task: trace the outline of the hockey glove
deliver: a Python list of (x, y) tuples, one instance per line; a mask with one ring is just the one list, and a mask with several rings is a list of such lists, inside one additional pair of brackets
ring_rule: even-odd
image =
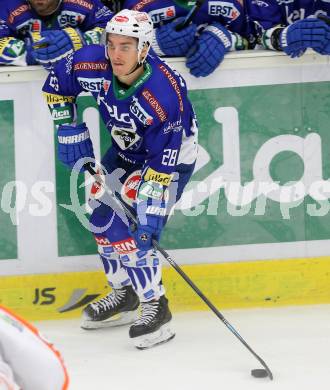
[(159, 27), (155, 30), (155, 34), (156, 42), (154, 41), (152, 46), (158, 55), (165, 56), (185, 56), (188, 51), (192, 46), (194, 41), (197, 28), (197, 26), (192, 23), (185, 28), (179, 31), (176, 31), (176, 27), (182, 22), (184, 18), (179, 18), (174, 21)]
[(195, 46), (191, 48), (187, 55), (186, 66), (190, 69), (190, 73), (196, 77), (204, 77), (209, 75), (217, 68), (224, 58), (224, 55), (230, 50), (232, 43), (231, 35), (229, 31), (219, 23), (215, 22), (204, 29), (204, 30), (197, 40)]
[(53, 65), (61, 59), (67, 56), (74, 51), (78, 50), (83, 46), (83, 42), (81, 37), (79, 33), (74, 29), (70, 27), (61, 30), (55, 30), (45, 31), (41, 32), (42, 38), (38, 41), (34, 43), (35, 53), (35, 57), (41, 64), (46, 65), (51, 64)]
[(279, 47), (288, 55), (293, 58), (301, 56), (305, 52), (307, 48), (311, 48), (315, 50), (322, 50), (324, 43), (325, 36), (328, 29), (326, 23), (319, 19), (315, 18), (310, 18), (306, 19), (300, 20), (288, 26), (281, 31), (279, 39)]
[[(137, 215), (137, 225), (135, 229), (130, 229), (130, 233), (135, 240), (137, 246), (140, 250), (147, 251), (153, 247), (152, 242), (153, 239), (159, 241), (162, 229), (164, 225), (166, 212), (165, 200), (163, 198), (163, 186), (153, 181), (149, 181), (141, 184), (134, 207)], [(140, 194), (147, 193), (147, 192), (153, 194), (152, 197), (147, 197)], [(159, 197), (162, 199), (155, 199)]]
[(15, 65), (19, 66), (32, 65), (37, 64), (32, 54), (32, 48), (21, 40), (13, 37), (4, 37), (0, 39), (0, 65)]
[(83, 38), (86, 45), (97, 44), (101, 44), (101, 41), (103, 37), (104, 29), (99, 27), (97, 27), (93, 29), (85, 32), (83, 34)]
[(89, 131), (85, 123), (83, 123), (77, 126), (66, 125), (62, 125), (58, 127), (57, 135), (58, 141), (58, 157), (60, 161), (72, 169), (76, 163), (81, 159), (88, 159), (90, 160), (95, 158), (93, 150), (93, 146), (90, 138)]

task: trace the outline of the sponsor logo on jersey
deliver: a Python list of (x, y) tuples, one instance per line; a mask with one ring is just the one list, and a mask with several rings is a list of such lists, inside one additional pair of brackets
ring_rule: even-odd
[(166, 134), (173, 131), (174, 132), (180, 132), (182, 129), (182, 125), (181, 118), (180, 120), (172, 122), (169, 122), (167, 126), (163, 128), (163, 133)]
[(103, 85), (103, 79), (101, 78), (92, 79), (88, 78), (78, 77), (77, 79), (82, 88), (83, 88), (88, 91), (95, 92), (97, 92), (101, 90)]
[(70, 54), (66, 56), (65, 69), (66, 67), (66, 74), (70, 75), (72, 70), (73, 60), (73, 53), (70, 53)]
[(269, 6), (270, 5), (266, 2), (261, 0), (253, 0), (251, 4), (256, 5), (260, 7), (265, 7), (265, 8)]
[(95, 240), (97, 244), (97, 245), (104, 246), (111, 246), (111, 244), (107, 237), (102, 236), (100, 237), (101, 236), (96, 236), (94, 235)]
[(15, 18), (16, 18), (22, 14), (30, 9), (29, 5), (25, 4), (23, 5), (22, 5), (17, 8), (10, 13), (8, 18), (8, 22), (11, 24), (14, 22)]
[(43, 94), (48, 104), (67, 103), (73, 103), (75, 99), (75, 97), (71, 96), (65, 96), (48, 93), (46, 93), (44, 92)]
[[(291, 13), (287, 15), (286, 19), (288, 24), (291, 24), (299, 20), (305, 19), (305, 9), (303, 8), (298, 9), (300, 10), (295, 10)], [(286, 10), (287, 12), (287, 8), (286, 6)]]
[(64, 3), (69, 3), (76, 4), (80, 6), (89, 10), (92, 10), (93, 8), (93, 4), (88, 1), (84, 0), (63, 0)]
[(122, 254), (127, 254), (136, 251), (137, 247), (136, 248), (136, 244), (133, 238), (129, 238), (124, 240), (115, 242), (112, 243), (112, 247), (116, 250), (117, 253)]
[(151, 125), (153, 122), (153, 117), (148, 114), (143, 108), (138, 101), (139, 100), (135, 97), (134, 96), (132, 102), (130, 106), (130, 110), (135, 117), (145, 126)]
[(167, 174), (156, 171), (149, 167), (144, 175), (143, 179), (147, 182), (149, 181), (153, 181), (163, 185), (168, 186), (170, 183), (172, 179), (172, 175), (171, 174)]
[(110, 87), (111, 83), (112, 82), (108, 80), (104, 80), (103, 83), (103, 90), (107, 93)]
[(214, 16), (222, 16), (232, 20), (234, 20), (238, 18), (240, 14), (239, 10), (238, 10), (232, 2), (216, 1), (210, 1), (208, 4), (208, 14)]
[(121, 189), (121, 195), (124, 201), (128, 204), (132, 206), (136, 198), (137, 192), (141, 179), (141, 170), (137, 170), (130, 174), (126, 180), (125, 181)]
[(283, 5), (292, 3), (296, 0), (277, 0), (277, 3), (280, 5), (285, 4)]
[(106, 16), (110, 16), (112, 13), (108, 7), (104, 6), (102, 8), (98, 10), (95, 14), (95, 18), (99, 19), (100, 18)]
[(179, 102), (179, 108), (182, 113), (183, 111), (183, 102), (179, 86), (176, 80), (167, 67), (166, 67), (162, 64), (160, 65), (159, 66), (160, 70), (163, 72), (170, 82), (170, 83), (175, 91), (175, 92), (177, 95)]
[(67, 119), (71, 118), (71, 113), (70, 109), (66, 108), (57, 108), (52, 111), (52, 118), (55, 120), (59, 120)]
[(162, 107), (159, 102), (153, 94), (148, 89), (144, 89), (142, 92), (142, 95), (146, 100), (155, 112), (160, 120), (162, 121), (160, 122), (165, 122), (167, 118), (167, 115), (165, 111)]
[(120, 152), (118, 152), (118, 156), (123, 160), (132, 164), (136, 164), (136, 160), (131, 158), (129, 158), (122, 153)]
[(141, 10), (147, 5), (154, 2), (156, 0), (141, 0), (143, 1), (139, 1), (133, 8), (133, 10), (139, 11)]
[(74, 27), (79, 25), (84, 21), (85, 17), (86, 16), (82, 14), (77, 12), (69, 11), (66, 10), (61, 12), (59, 16), (57, 17), (58, 23), (61, 27), (68, 26), (70, 26)]
[(104, 71), (108, 69), (109, 65), (107, 62), (79, 62), (74, 65), (74, 71), (78, 70), (97, 71), (102, 70)]
[(169, 6), (171, 7), (167, 7), (154, 10), (149, 12), (149, 14), (153, 22), (154, 23), (158, 23), (162, 21), (171, 19), (175, 18), (176, 14), (175, 7), (173, 6)]
[(158, 183), (151, 181), (147, 181), (149, 182), (144, 182), (139, 189), (138, 195), (138, 201), (142, 201), (147, 200), (150, 198), (152, 199), (159, 200), (163, 199), (164, 194), (163, 187), (163, 186)]

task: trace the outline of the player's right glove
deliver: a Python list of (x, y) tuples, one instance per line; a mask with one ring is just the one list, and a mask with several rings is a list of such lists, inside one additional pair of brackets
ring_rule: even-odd
[(76, 163), (81, 159), (87, 159), (86, 163), (91, 161), (89, 160), (95, 158), (94, 154), (93, 147), (90, 137), (89, 131), (85, 123), (76, 126), (66, 125), (62, 125), (58, 127), (57, 135), (58, 141), (58, 157), (60, 161), (72, 169)]
[(190, 73), (196, 77), (204, 77), (209, 75), (217, 68), (224, 58), (225, 54), (231, 49), (232, 43), (231, 33), (223, 26), (220, 23), (214, 22), (206, 27), (197, 40), (195, 45), (187, 54), (186, 66), (190, 69)]
[(311, 48), (315, 50), (319, 50), (323, 47), (324, 43), (324, 38), (328, 29), (326, 23), (319, 19), (315, 18), (308, 18), (306, 19), (300, 20), (284, 28), (281, 32), (279, 38), (279, 47), (288, 55), (293, 58), (301, 56), (305, 52), (307, 48)]
[[(164, 199), (164, 187), (159, 183), (152, 181), (142, 181), (138, 191), (137, 198), (134, 204), (134, 208), (136, 212), (137, 220), (137, 226), (134, 226), (135, 230), (130, 228), (130, 233), (135, 240), (137, 246), (140, 250), (147, 251), (153, 247), (152, 240), (159, 241), (162, 229), (164, 225), (166, 213), (166, 203)], [(152, 194), (152, 197), (144, 195), (145, 194)]]
[(79, 32), (71, 27), (67, 27), (62, 30), (48, 30), (40, 32), (41, 39), (34, 43), (35, 52), (35, 56), (38, 61), (43, 65), (49, 67), (57, 62), (61, 59), (67, 56), (74, 51), (80, 49), (83, 45), (83, 40)]
[(192, 47), (197, 29), (196, 25), (192, 23), (178, 32), (176, 28), (185, 18), (179, 18), (171, 22), (166, 24), (159, 27), (155, 30), (155, 39), (152, 46), (158, 55), (164, 56), (185, 56), (189, 49)]

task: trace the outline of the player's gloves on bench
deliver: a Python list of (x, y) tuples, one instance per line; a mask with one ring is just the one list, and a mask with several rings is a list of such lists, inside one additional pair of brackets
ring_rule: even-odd
[(300, 20), (286, 27), (281, 31), (279, 39), (279, 47), (288, 55), (293, 58), (301, 56), (305, 52), (307, 48), (311, 48), (317, 51), (321, 50), (324, 46), (324, 40), (329, 28), (322, 20), (315, 18), (308, 18), (306, 19)]
[[(130, 233), (135, 240), (137, 246), (140, 250), (147, 251), (153, 247), (152, 242), (153, 239), (159, 241), (165, 220), (166, 209), (165, 200), (163, 199), (146, 198), (138, 194), (136, 202), (134, 204), (134, 208), (136, 212), (137, 220), (137, 226), (135, 226), (135, 230), (130, 229)], [(155, 186), (163, 187), (154, 182), (145, 182), (140, 187), (140, 189), (144, 186), (148, 188), (155, 193), (163, 194), (163, 188), (151, 188)]]
[(78, 50), (83, 46), (83, 42), (81, 36), (75, 29), (69, 27), (62, 30), (53, 30), (45, 31), (41, 32), (41, 39), (34, 43), (35, 52), (35, 56), (38, 61), (43, 65), (54, 64), (74, 51)]
[(62, 125), (58, 127), (57, 135), (58, 141), (58, 157), (60, 161), (72, 169), (75, 163), (81, 159), (88, 159), (88, 161), (95, 158), (94, 154), (93, 147), (90, 137), (89, 131), (85, 123), (83, 123), (77, 126), (66, 125)]
[(33, 56), (33, 51), (31, 47), (28, 43), (16, 38), (12, 37), (4, 37), (0, 39), (0, 46), (2, 49), (0, 56), (0, 65), (16, 65), (18, 66), (33, 65), (37, 64)]
[(215, 22), (205, 28), (197, 40), (194, 46), (187, 54), (186, 66), (190, 69), (190, 73), (196, 77), (204, 77), (209, 75), (217, 68), (224, 58), (225, 54), (230, 50), (232, 43), (231, 35), (229, 31), (219, 23)]
[[(171, 22), (157, 28), (155, 31), (156, 42), (153, 43), (153, 47), (158, 55), (174, 56), (185, 56), (188, 51), (192, 46), (194, 41), (197, 28), (195, 24), (191, 23), (186, 27), (179, 31), (176, 31), (176, 27), (185, 19), (183, 18), (179, 18)], [(161, 50), (156, 50), (159, 48)]]

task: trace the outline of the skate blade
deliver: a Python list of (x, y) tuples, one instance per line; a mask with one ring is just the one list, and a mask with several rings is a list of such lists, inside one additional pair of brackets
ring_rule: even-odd
[(170, 327), (168, 324), (164, 324), (158, 331), (152, 333), (137, 337), (132, 339), (135, 347), (138, 349), (142, 350), (151, 348), (158, 345), (163, 344), (169, 341), (175, 337), (175, 333)]
[(138, 310), (134, 310), (136, 311), (132, 311), (120, 313), (108, 319), (101, 321), (94, 321), (83, 317), (82, 320), (80, 327), (85, 330), (90, 330), (110, 327), (114, 327), (124, 325), (131, 324), (137, 319), (138, 315)]

